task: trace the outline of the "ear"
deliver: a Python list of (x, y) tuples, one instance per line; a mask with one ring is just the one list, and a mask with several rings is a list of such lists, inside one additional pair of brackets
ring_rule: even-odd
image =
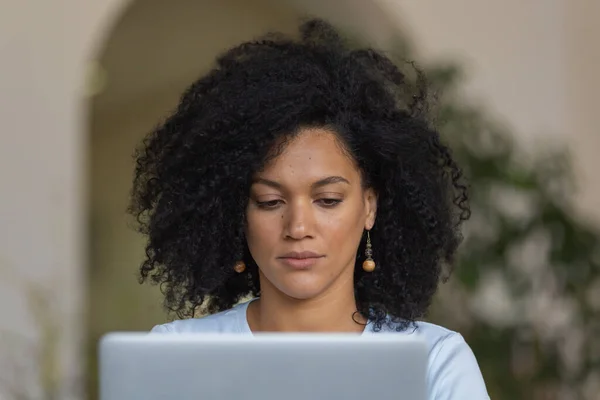
[(365, 190), (364, 196), (366, 212), (365, 227), (366, 230), (371, 230), (375, 223), (377, 211), (377, 203), (378, 197), (375, 191), (371, 188)]

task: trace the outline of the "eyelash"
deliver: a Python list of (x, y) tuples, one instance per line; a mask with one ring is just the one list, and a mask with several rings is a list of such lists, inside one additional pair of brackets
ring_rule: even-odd
[[(281, 200), (272, 200), (274, 201), (261, 202), (257, 202), (257, 206), (261, 209), (266, 210), (272, 210), (277, 208)], [(340, 204), (343, 200), (335, 199), (320, 199), (316, 201), (322, 203), (323, 208), (333, 208)]]

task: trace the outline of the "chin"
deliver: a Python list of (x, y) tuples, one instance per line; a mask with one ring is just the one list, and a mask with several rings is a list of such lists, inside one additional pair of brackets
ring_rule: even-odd
[(318, 295), (323, 292), (319, 290), (314, 290), (298, 289), (294, 288), (293, 290), (289, 290), (281, 291), (287, 296), (295, 300), (309, 300), (318, 297)]
[(304, 280), (302, 281), (294, 280), (294, 282), (280, 282), (279, 284), (275, 285), (278, 290), (283, 293), (287, 296), (294, 299), (299, 300), (308, 300), (317, 297), (326, 290), (326, 285), (322, 283), (316, 282), (312, 280)]

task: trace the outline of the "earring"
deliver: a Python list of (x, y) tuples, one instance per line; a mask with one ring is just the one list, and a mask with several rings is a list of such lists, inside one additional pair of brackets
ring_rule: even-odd
[(370, 238), (370, 234), (368, 230), (367, 233), (367, 240), (366, 247), (365, 251), (366, 259), (363, 263), (362, 267), (365, 272), (373, 272), (376, 266), (375, 262), (372, 258), (373, 253), (372, 246)]
[(238, 261), (234, 266), (234, 268), (233, 268), (237, 273), (241, 273), (245, 271), (246, 267), (245, 263), (242, 261)]

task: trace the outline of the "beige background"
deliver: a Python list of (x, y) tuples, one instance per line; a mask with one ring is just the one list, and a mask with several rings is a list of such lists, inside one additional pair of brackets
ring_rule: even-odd
[[(222, 47), (260, 32), (265, 28), (290, 29), (298, 10), (305, 8), (329, 17), (383, 45), (400, 26), (416, 41), (421, 61), (459, 58), (467, 68), (466, 97), (482, 102), (513, 127), (525, 147), (533, 148), (546, 141), (561, 140), (573, 148), (581, 191), (576, 200), (584, 215), (600, 221), (600, 182), (594, 177), (600, 140), (594, 118), (600, 111), (593, 96), (600, 92), (600, 80), (595, 72), (600, 69), (600, 24), (600, 3), (594, 0), (534, 0), (530, 1), (430, 0), (332, 0), (320, 7), (318, 1), (177, 1), (139, 0), (130, 9), (124, 0), (56, 0), (49, 2), (30, 0), (0, 0), (0, 217), (0, 355), (14, 349), (10, 338), (24, 336), (36, 343), (58, 340), (57, 354), (65, 375), (75, 375), (80, 369), (86, 320), (92, 321), (91, 329), (122, 329), (152, 325), (157, 309), (154, 290), (132, 285), (141, 239), (128, 230), (123, 214), (130, 177), (130, 155), (135, 143), (175, 101), (180, 89), (210, 63), (211, 56)], [(89, 105), (87, 75), (96, 61), (108, 71), (106, 88)], [(140, 303), (140, 310), (111, 321), (102, 319), (122, 301)], [(0, 362), (0, 376), (11, 367)], [(86, 314), (89, 295), (93, 299), (91, 312)], [(94, 285), (88, 285), (88, 277), (94, 277)], [(120, 297), (129, 287), (128, 298)]]

